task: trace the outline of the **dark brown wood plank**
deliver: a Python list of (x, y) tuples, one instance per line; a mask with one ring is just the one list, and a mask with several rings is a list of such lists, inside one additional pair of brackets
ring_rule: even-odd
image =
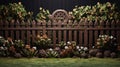
[(67, 30), (64, 30), (64, 39), (63, 39), (66, 43), (67, 39), (66, 38), (67, 34)]
[(30, 44), (31, 39), (30, 41), (31, 37), (30, 31), (27, 31), (27, 44)]
[(83, 31), (79, 31), (79, 45), (82, 46), (83, 42), (83, 34), (82, 36)]
[(89, 31), (89, 44), (88, 42), (89, 48), (92, 48), (93, 40), (93, 31)]
[(56, 44), (56, 38), (57, 40), (56, 35), (56, 31), (53, 30), (53, 44), (55, 48)]
[(78, 42), (77, 41), (77, 31), (75, 29), (74, 34), (74, 41)]
[(96, 46), (96, 42), (98, 38), (99, 35), (97, 30), (96, 32), (95, 30), (94, 35), (94, 46)]
[(62, 32), (60, 31), (62, 30), (58, 31), (58, 42), (61, 42), (62, 36)]
[(72, 41), (72, 31), (70, 29), (68, 33), (69, 37), (68, 36), (69, 39), (67, 40)]
[(85, 30), (84, 35), (84, 46), (87, 47), (88, 45), (88, 30)]

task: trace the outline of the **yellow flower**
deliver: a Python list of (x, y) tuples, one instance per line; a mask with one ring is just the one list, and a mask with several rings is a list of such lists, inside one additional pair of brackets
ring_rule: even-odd
[(97, 45), (100, 45), (99, 41), (98, 43), (97, 41)]
[(42, 37), (39, 35), (37, 35), (37, 39), (40, 39)]
[(47, 39), (48, 38), (46, 34), (45, 35), (44, 33), (43, 38)]
[(26, 49), (30, 49), (30, 45), (26, 45), (25, 47)]
[(35, 50), (36, 49), (32, 48), (31, 47), (30, 52), (34, 53), (32, 52), (35, 52)]

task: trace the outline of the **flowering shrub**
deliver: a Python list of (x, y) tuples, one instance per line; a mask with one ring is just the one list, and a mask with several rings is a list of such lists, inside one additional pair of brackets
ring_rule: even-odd
[(0, 20), (8, 20), (8, 10), (7, 6), (3, 5), (1, 5), (0, 8)]
[(89, 50), (88, 49), (87, 47), (80, 46), (82, 47), (76, 46), (76, 50), (80, 52), (78, 53), (85, 53)]
[(26, 20), (32, 21), (33, 19), (33, 12), (28, 12), (26, 11), (24, 6), (23, 6), (21, 2), (17, 2), (19, 3), (9, 3), (9, 5), (4, 5), (0, 6), (0, 20), (5, 21), (10, 21), (14, 22), (15, 20), (22, 21), (28, 21)]
[(12, 19), (19, 20), (24, 20), (24, 19), (27, 14), (27, 12), (24, 7), (21, 3), (21, 2), (17, 3), (10, 3), (8, 6), (9, 10), (7, 11), (9, 11), (9, 15), (10, 17), (8, 18)]
[(9, 5), (4, 6), (6, 5), (4, 5), (0, 7), (0, 12), (1, 14), (0, 15), (3, 20), (9, 20), (7, 21), (16, 20), (20, 20), (20, 21), (25, 19), (25, 17), (27, 14), (27, 13), (24, 7), (21, 3), (21, 2), (17, 3), (9, 3)]
[(5, 57), (9, 56), (8, 48), (6, 47), (1, 46), (0, 49), (0, 57)]
[(37, 51), (36, 47), (32, 47), (32, 49), (30, 45), (25, 45), (25, 48), (22, 49), (21, 54), (25, 57), (32, 57), (36, 56), (38, 51)]
[(58, 52), (54, 50), (51, 48), (47, 50), (46, 51), (47, 54), (45, 55), (49, 58), (55, 58), (59, 57), (59, 56)]
[[(72, 41), (70, 42), (69, 40), (67, 43), (65, 42), (64, 43), (62, 42), (62, 44), (64, 44), (64, 48), (61, 48), (62, 49), (60, 53), (60, 55), (61, 57), (72, 57), (73, 56), (73, 53), (76, 45), (76, 42), (75, 41)], [(63, 47), (63, 45), (60, 45), (60, 48), (61, 46)]]
[[(50, 44), (50, 42), (46, 41), (48, 39), (49, 39), (46, 34), (41, 36), (39, 34), (36, 39), (36, 40), (40, 40), (40, 42), (39, 42), (34, 45), (25, 45), (23, 41), (21, 40), (13, 40), (12, 38), (8, 37), (6, 40), (2, 37), (0, 37), (0, 57), (13, 57), (17, 58), (24, 57), (32, 57), (49, 58), (57, 58), (61, 57), (59, 58), (70, 57), (79, 57), (83, 58), (96, 57), (102, 58), (105, 57), (109, 57), (116, 58), (117, 56), (116, 50), (117, 48), (116, 38), (112, 37), (114, 36), (104, 35), (99, 35), (99, 38), (97, 40), (96, 46), (91, 49), (89, 49), (86, 47), (76, 45), (76, 42), (75, 41), (71, 41), (65, 42), (64, 41), (60, 42), (58, 46), (54, 48), (48, 46), (52, 46)], [(44, 40), (42, 40), (43, 38)]]
[(67, 45), (66, 42), (62, 41), (60, 42), (59, 42), (58, 46), (61, 48), (63, 48)]
[(103, 21), (110, 20), (115, 20), (120, 19), (119, 16), (120, 16), (119, 11), (115, 8), (118, 8), (114, 5), (116, 4), (111, 4), (110, 2), (104, 3), (106, 4), (100, 4), (99, 1), (96, 5), (92, 6), (82, 6), (80, 7), (76, 6), (73, 10), (73, 11), (69, 13), (72, 15), (73, 15), (73, 19), (79, 21), (81, 19), (87, 18), (88, 21), (92, 21), (99, 20), (97, 21), (105, 20)]
[(2, 46), (4, 44), (5, 40), (1, 35), (0, 37), (0, 46)]
[(68, 45), (69, 46), (75, 47), (76, 46), (76, 42), (75, 41), (71, 41), (70, 43), (70, 41), (66, 42), (64, 41), (60, 41), (62, 42), (59, 42), (58, 46), (62, 49), (67, 49)]
[(39, 22), (44, 20), (48, 21), (49, 19), (48, 15), (50, 15), (50, 14), (49, 10), (46, 10), (41, 7), (40, 6), (40, 10), (36, 17), (36, 20)]
[[(13, 45), (14, 44), (12, 38), (8, 37), (7, 40), (5, 40), (1, 43), (0, 48), (0, 55), (3, 56), (11, 56), (15, 53), (15, 49)], [(4, 39), (3, 37), (2, 41)]]
[(116, 38), (112, 36), (106, 35), (99, 35), (99, 38), (97, 40), (96, 47), (99, 49), (107, 50), (116, 51), (117, 47), (117, 45)]
[(79, 47), (81, 46), (76, 46), (75, 50), (74, 51), (74, 56), (82, 57), (80, 56), (83, 54), (88, 53), (88, 51), (89, 51), (87, 47), (82, 47), (84, 46)]
[(47, 35), (45, 33), (44, 35), (40, 36), (42, 35), (37, 35), (36, 41), (34, 42), (35, 46), (37, 46), (38, 49), (43, 48), (41, 49), (46, 49), (50, 47), (51, 47), (51, 39), (47, 37)]
[(14, 45), (19, 48), (25, 47), (24, 46), (24, 42), (21, 40), (15, 40)]

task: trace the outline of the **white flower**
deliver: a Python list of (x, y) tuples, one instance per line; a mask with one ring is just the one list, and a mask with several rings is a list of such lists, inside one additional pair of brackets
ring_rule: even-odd
[(104, 38), (104, 35), (101, 35), (102, 38)]
[(81, 51), (81, 49), (78, 49), (78, 51)]
[(67, 44), (70, 45), (72, 43), (68, 41)]
[(12, 45), (15, 43), (11, 42)]
[(84, 49), (83, 45), (82, 47), (81, 45), (81, 49)]
[(42, 7), (40, 7), (40, 10), (42, 10)]
[(1, 46), (0, 49), (3, 50), (5, 48)]
[(4, 41), (7, 43), (10, 41), (6, 40)]
[(0, 36), (0, 39), (4, 37)]
[(47, 39), (50, 40), (52, 39)]
[(3, 49), (7, 50), (9, 48), (6, 47)]
[(92, 48), (95, 48), (95, 46), (92, 46)]
[(69, 12), (69, 14), (72, 14), (72, 12)]
[(113, 39), (116, 40), (116, 38)]
[(19, 43), (21, 40), (18, 40)]
[(77, 49), (79, 49), (79, 46), (76, 46)]
[(54, 49), (51, 48), (48, 50), (52, 51)]
[(38, 49), (35, 47), (31, 47), (36, 50)]
[(106, 34), (105, 37), (108, 37)]
[(100, 45), (99, 41), (98, 43), (97, 41), (97, 45)]
[(102, 37), (102, 35), (99, 35), (99, 37)]
[(68, 46), (65, 46), (65, 49), (68, 49)]
[(113, 36), (110, 36), (110, 39), (113, 39)]
[(105, 40), (105, 38), (102, 38), (102, 40)]
[(76, 11), (76, 9), (73, 9), (73, 11)]
[(84, 51), (88, 50), (88, 48), (86, 47), (84, 47)]
[(66, 43), (63, 44), (66, 45)]

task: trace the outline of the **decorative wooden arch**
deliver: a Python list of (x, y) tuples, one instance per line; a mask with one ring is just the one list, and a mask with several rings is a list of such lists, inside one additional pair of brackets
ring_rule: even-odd
[(49, 18), (53, 21), (60, 21), (58, 20), (63, 21), (67, 21), (72, 18), (71, 17), (68, 13), (66, 13), (68, 12), (62, 9), (59, 9), (55, 11), (51, 14), (53, 15), (49, 15)]

